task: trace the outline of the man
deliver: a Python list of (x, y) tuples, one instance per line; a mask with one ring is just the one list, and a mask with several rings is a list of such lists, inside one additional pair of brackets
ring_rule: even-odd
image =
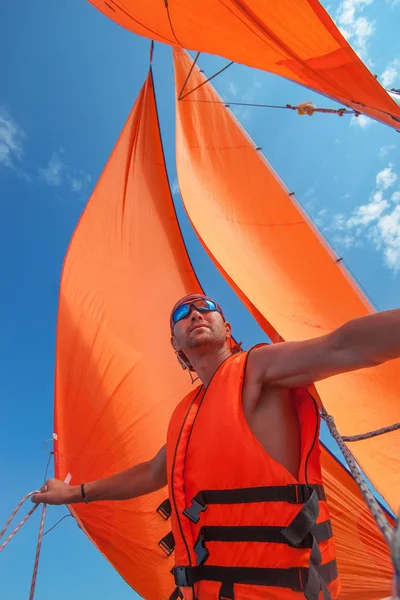
[(243, 600), (267, 598), (273, 600), (304, 598), (311, 600), (337, 598), (340, 591), (329, 513), (323, 488), (319, 458), (319, 413), (317, 405), (305, 388), (314, 382), (338, 374), (379, 364), (400, 356), (400, 310), (387, 311), (352, 320), (330, 333), (312, 340), (258, 346), (244, 353), (232, 339), (231, 325), (225, 320), (221, 307), (212, 299), (201, 294), (181, 298), (171, 311), (171, 343), (182, 366), (196, 372), (201, 382), (177, 407), (171, 419), (166, 444), (153, 459), (108, 478), (74, 487), (51, 478), (32, 501), (54, 504), (130, 499), (158, 490), (168, 483), (172, 510), (172, 529), (175, 546), (174, 576), (177, 587), (172, 597), (194, 600)]

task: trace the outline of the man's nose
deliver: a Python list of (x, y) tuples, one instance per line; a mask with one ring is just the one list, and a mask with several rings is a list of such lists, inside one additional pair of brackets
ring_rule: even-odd
[(194, 307), (191, 309), (190, 318), (192, 321), (200, 319), (203, 319), (203, 317), (200, 311), (199, 311)]

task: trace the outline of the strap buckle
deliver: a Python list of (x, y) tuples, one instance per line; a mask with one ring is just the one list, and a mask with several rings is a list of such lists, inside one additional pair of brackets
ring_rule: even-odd
[(158, 546), (164, 551), (168, 558), (171, 555), (174, 550), (175, 546), (175, 541), (172, 532), (170, 532), (165, 536), (158, 542)]
[(189, 587), (189, 585), (187, 573), (187, 567), (182, 567), (178, 566), (173, 569), (173, 571), (175, 582), (178, 587)]
[(194, 546), (194, 550), (196, 554), (197, 560), (196, 559), (197, 566), (201, 566), (206, 562), (209, 557), (209, 552), (206, 546), (205, 545), (205, 541), (204, 536), (201, 532)]
[(157, 508), (156, 511), (164, 520), (168, 520), (170, 518), (172, 510), (171, 505), (169, 498), (168, 498), (162, 502)]
[(205, 511), (208, 508), (201, 493), (200, 491), (192, 500), (191, 506), (184, 509), (182, 514), (187, 517), (191, 521), (195, 524), (197, 524), (200, 518), (200, 513)]
[(287, 501), (291, 504), (305, 504), (310, 498), (313, 491), (310, 487), (304, 484), (288, 484), (287, 488), (293, 489), (295, 499)]

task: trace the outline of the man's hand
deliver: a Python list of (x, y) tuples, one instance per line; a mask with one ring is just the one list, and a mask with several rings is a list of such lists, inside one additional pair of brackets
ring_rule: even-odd
[(47, 481), (40, 491), (32, 497), (32, 502), (37, 503), (42, 503), (54, 505), (70, 504), (81, 500), (79, 486), (71, 486), (59, 480), (52, 478)]
[[(162, 488), (167, 485), (166, 446), (164, 445), (153, 459), (129, 468), (121, 472), (106, 478), (91, 482), (85, 483), (85, 496), (89, 502), (106, 500), (128, 500), (151, 493)], [(44, 503), (54, 505), (70, 504), (83, 502), (80, 485), (72, 486), (53, 478), (48, 480), (38, 493), (31, 498), (33, 503)]]

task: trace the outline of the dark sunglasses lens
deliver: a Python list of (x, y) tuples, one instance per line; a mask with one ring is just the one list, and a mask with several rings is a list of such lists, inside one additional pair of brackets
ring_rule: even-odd
[(172, 317), (173, 322), (176, 323), (187, 316), (189, 312), (189, 305), (187, 304), (183, 304), (176, 309), (173, 314)]
[(207, 300), (198, 300), (193, 303), (195, 307), (199, 309), (201, 311), (206, 311), (215, 310), (215, 306), (214, 302)]

